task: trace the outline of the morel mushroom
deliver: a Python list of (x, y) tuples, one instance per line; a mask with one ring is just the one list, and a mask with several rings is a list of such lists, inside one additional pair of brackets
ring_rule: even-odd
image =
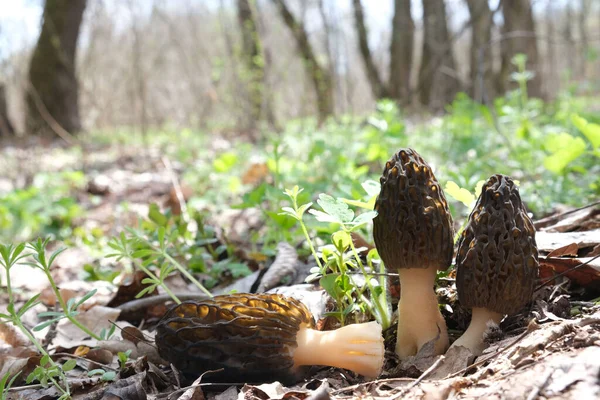
[(516, 314), (531, 300), (535, 282), (538, 275), (538, 254), (535, 239), (535, 229), (521, 200), (518, 189), (509, 177), (500, 174), (490, 177), (485, 184), (460, 239), (456, 258), (457, 272), (456, 282), (459, 301), (462, 306), (472, 308), (472, 318), (468, 329), (452, 346), (465, 346), (475, 355), (480, 355), (485, 348), (484, 336), (489, 320), (498, 325), (504, 314)]
[(401, 293), (398, 309), (398, 323), (396, 352), (401, 360), (415, 354), (422, 346), (431, 340), (435, 340), (435, 354), (441, 354), (448, 348), (448, 339), (445, 321), (440, 313), (434, 287), (437, 270), (445, 270), (450, 266), (453, 254), (453, 237), (452, 220), (444, 194), (430, 167), (414, 149), (401, 149), (386, 163), (381, 180), (381, 190), (376, 202), (375, 209), (378, 213), (374, 220), (374, 241), (387, 270), (399, 273)]
[(315, 331), (313, 318), (307, 308), (299, 300), (275, 294), (233, 294), (219, 296), (200, 302), (185, 302), (169, 310), (159, 323), (155, 340), (161, 357), (173, 364), (187, 376), (199, 376), (202, 372), (223, 369), (223, 372), (208, 374), (205, 379), (215, 381), (228, 381), (261, 382), (278, 380), (288, 382), (298, 379), (304, 365), (324, 365), (348, 369), (369, 377), (376, 377), (381, 371), (384, 355), (383, 339), (380, 325), (376, 322), (351, 325), (332, 331)]

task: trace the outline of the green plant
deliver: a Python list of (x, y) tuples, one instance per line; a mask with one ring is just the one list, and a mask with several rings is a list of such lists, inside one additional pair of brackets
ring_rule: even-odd
[[(337, 199), (325, 194), (321, 194), (317, 203), (322, 207), (323, 211), (311, 209), (312, 201), (298, 206), (298, 195), (303, 191), (298, 186), (294, 186), (292, 190), (286, 188), (285, 193), (292, 202), (292, 207), (283, 207), (281, 213), (289, 216), (299, 222), (303, 234), (317, 264), (309, 279), (320, 277), (320, 284), (332, 297), (338, 306), (338, 310), (331, 313), (344, 325), (348, 316), (353, 314), (357, 319), (357, 312), (369, 311), (385, 329), (390, 326), (391, 314), (387, 301), (384, 276), (378, 281), (373, 278), (373, 262), (376, 257), (376, 252), (370, 252), (367, 258), (369, 264), (365, 267), (351, 237), (351, 233), (356, 231), (371, 220), (377, 214), (373, 211), (368, 211), (356, 216), (343, 199)], [(319, 222), (333, 223), (341, 228), (331, 235), (332, 245), (322, 246), (320, 256), (314, 246), (303, 219), (304, 215), (307, 210), (316, 217)], [(351, 277), (352, 270), (359, 270), (364, 277), (364, 283), (359, 283)], [(370, 294), (369, 298), (364, 294), (367, 289)], [(384, 272), (382, 264), (380, 272)], [(370, 203), (364, 203), (368, 207)]]
[(0, 380), (0, 400), (6, 400), (7, 398), (7, 393), (14, 383), (17, 377), (20, 375), (21, 371), (18, 372), (11, 377), (10, 373), (6, 373)]
[(60, 305), (61, 311), (52, 311), (39, 313), (37, 317), (48, 317), (51, 319), (36, 326), (33, 331), (38, 331), (64, 318), (66, 318), (73, 324), (89, 336), (97, 340), (102, 338), (82, 324), (75, 318), (78, 314), (77, 308), (92, 297), (96, 293), (96, 289), (86, 293), (78, 302), (74, 297), (65, 302), (60, 293), (59, 289), (54, 280), (51, 274), (51, 268), (53, 263), (58, 255), (63, 252), (67, 248), (62, 248), (55, 251), (47, 258), (46, 249), (49, 239), (43, 240), (41, 238), (36, 241), (28, 244), (27, 248), (33, 250), (32, 257), (34, 261), (25, 263), (44, 272)]
[[(219, 257), (222, 250), (211, 248), (215, 242), (213, 237), (207, 237), (207, 229), (204, 225), (201, 218), (197, 217), (195, 221), (197, 224), (196, 237), (192, 238), (186, 221), (180, 217), (174, 218), (169, 214), (161, 214), (156, 205), (151, 205), (149, 213), (149, 220), (140, 222), (141, 229), (128, 228), (117, 237), (113, 237), (107, 244), (116, 252), (106, 255), (106, 257), (114, 257), (119, 261), (126, 258), (137, 268), (143, 271), (147, 276), (141, 283), (149, 285), (139, 293), (137, 297), (153, 291), (160, 286), (178, 305), (180, 301), (165, 283), (165, 279), (173, 272), (177, 271), (193, 283), (208, 296), (212, 296), (209, 290), (195, 278), (179, 259), (190, 261), (190, 266), (192, 270), (206, 271), (204, 258)], [(200, 254), (194, 253), (201, 250)]]
[(21, 243), (15, 246), (11, 244), (9, 245), (0, 244), (0, 265), (5, 269), (6, 275), (6, 284), (8, 299), (7, 314), (1, 313), (0, 320), (5, 323), (12, 323), (36, 348), (42, 356), (39, 364), (34, 370), (26, 379), (27, 384), (37, 379), (44, 388), (51, 384), (61, 393), (59, 400), (71, 399), (70, 389), (65, 372), (75, 367), (74, 359), (66, 362), (61, 366), (54, 361), (40, 343), (24, 325), (21, 319), (26, 312), (32, 309), (39, 303), (40, 294), (36, 295), (31, 298), (18, 310), (16, 310), (14, 295), (11, 284), (10, 274), (10, 270), (30, 255), (23, 253), (26, 247), (26, 243)]

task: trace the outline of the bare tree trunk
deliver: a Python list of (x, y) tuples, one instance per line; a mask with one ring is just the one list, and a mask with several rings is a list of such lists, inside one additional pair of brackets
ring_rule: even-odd
[(15, 136), (14, 135), (15, 132), (8, 116), (6, 97), (6, 92), (4, 84), (0, 83), (0, 138), (5, 137), (3, 138)]
[(317, 59), (304, 26), (297, 21), (287, 6), (284, 0), (271, 0), (276, 5), (283, 20), (292, 33), (294, 37), (299, 50), (304, 60), (304, 66), (313, 83), (316, 92), (318, 112), (320, 121), (324, 120), (334, 112), (334, 107), (332, 78), (329, 74), (328, 69), (320, 65)]
[(566, 11), (564, 31), (563, 32), (564, 36), (564, 40), (567, 44), (567, 57), (569, 72), (572, 79), (576, 73), (576, 66), (577, 60), (575, 55), (576, 49), (576, 45), (573, 33), (572, 22), (573, 18), (573, 14), (571, 4), (567, 2), (566, 7)]
[(28, 133), (54, 136), (56, 125), (71, 133), (75, 133), (81, 129), (81, 124), (78, 103), (78, 84), (75, 71), (75, 60), (77, 44), (82, 18), (86, 5), (86, 0), (46, 0), (43, 13), (43, 21), (40, 35), (29, 66), (29, 86), (27, 96), (28, 113), (26, 122)]
[(467, 0), (471, 21), (471, 26), (472, 30), (471, 37), (470, 60), (470, 94), (473, 99), (483, 100), (483, 94), (489, 99), (494, 99), (492, 76), (493, 55), (490, 45), (493, 22), (493, 15), (490, 9), (487, 1), (475, 0)]
[(547, 91), (547, 95), (554, 95), (558, 90), (560, 81), (557, 76), (556, 67), (556, 51), (555, 28), (554, 22), (555, 16), (553, 9), (553, 5), (552, 1), (547, 2), (546, 14), (547, 34), (548, 38), (547, 45), (547, 62), (544, 63), (547, 67), (547, 72), (546, 77), (547, 83), (545, 86)]
[(355, 26), (357, 34), (358, 42), (364, 66), (366, 70), (368, 80), (370, 84), (373, 95), (376, 99), (382, 98), (386, 96), (386, 89), (383, 84), (378, 70), (373, 60), (368, 41), (368, 34), (364, 18), (364, 12), (361, 0), (353, 0), (353, 4), (355, 21)]
[(249, 108), (247, 126), (249, 129), (254, 130), (258, 122), (262, 119), (262, 115), (264, 83), (264, 61), (262, 53), (260, 37), (258, 32), (256, 14), (256, 8), (255, 0), (237, 0), (238, 21), (241, 29), (242, 39), (242, 55), (245, 67), (245, 72), (242, 76), (246, 77), (248, 108)]
[(505, 92), (510, 78), (510, 74), (513, 70), (511, 63), (511, 59), (517, 54), (522, 53), (527, 56), (527, 69), (535, 73), (534, 78), (528, 82), (528, 92), (533, 97), (542, 97), (541, 83), (542, 81), (538, 50), (535, 27), (531, 5), (529, 0), (501, 0), (502, 8), (504, 19), (504, 25), (502, 29), (503, 40), (502, 49), (502, 67), (497, 79), (497, 86), (500, 90), (499, 93)]
[(408, 96), (410, 90), (411, 72), (413, 57), (413, 47), (415, 26), (411, 14), (411, 0), (394, 0), (394, 14), (392, 22), (392, 35), (390, 48), (389, 85), (389, 93), (390, 97), (400, 102), (405, 103), (411, 102)]
[(581, 48), (580, 52), (581, 56), (581, 78), (586, 80), (587, 74), (587, 59), (589, 42), (588, 38), (587, 29), (587, 15), (590, 10), (591, 3), (587, 0), (581, 0), (578, 26), (579, 28), (579, 33), (581, 44)]
[(452, 48), (452, 44), (447, 25), (447, 20), (444, 0), (423, 0), (423, 16), (424, 32), (423, 47), (420, 71), (420, 99), (422, 104), (431, 106), (437, 110), (445, 104), (452, 101), (459, 89), (459, 83), (456, 73), (454, 57), (452, 51), (447, 51)]

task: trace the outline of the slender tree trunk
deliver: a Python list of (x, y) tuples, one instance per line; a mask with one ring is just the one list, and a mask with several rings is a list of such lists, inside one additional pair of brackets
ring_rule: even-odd
[(510, 82), (510, 73), (515, 70), (511, 63), (511, 59), (517, 54), (522, 53), (527, 55), (527, 69), (535, 73), (534, 78), (528, 82), (528, 91), (530, 96), (535, 97), (542, 97), (542, 89), (541, 84), (542, 80), (541, 73), (535, 27), (531, 5), (529, 0), (501, 0), (504, 23), (502, 30), (503, 39), (502, 50), (502, 67), (497, 79), (497, 87), (500, 89), (498, 93), (504, 93)]
[(487, 1), (475, 0), (467, 0), (471, 21), (472, 32), (471, 37), (470, 60), (470, 94), (473, 99), (483, 100), (483, 94), (489, 99), (494, 99), (492, 76), (493, 55), (490, 45), (493, 22), (493, 16)]
[(576, 66), (577, 61), (576, 52), (576, 46), (575, 39), (573, 33), (573, 29), (572, 25), (573, 19), (573, 13), (572, 8), (570, 3), (566, 3), (566, 9), (565, 24), (563, 33), (564, 35), (564, 40), (567, 44), (567, 57), (569, 72), (572, 79), (575, 76), (577, 67)]
[(586, 79), (587, 75), (587, 59), (589, 42), (587, 28), (587, 15), (589, 12), (591, 3), (587, 0), (581, 0), (580, 4), (579, 21), (578, 23), (581, 46), (580, 54), (581, 56), (581, 78)]
[(40, 35), (29, 66), (29, 86), (27, 96), (28, 115), (26, 120), (28, 133), (53, 136), (57, 126), (71, 133), (75, 133), (81, 129), (81, 124), (78, 103), (78, 87), (75, 68), (76, 46), (83, 14), (86, 6), (86, 0), (46, 0), (43, 13), (43, 21)]
[(247, 127), (253, 131), (256, 127), (257, 123), (262, 119), (262, 110), (264, 102), (264, 61), (262, 53), (260, 38), (257, 25), (255, 0), (237, 0), (238, 19), (241, 31), (242, 39), (242, 54), (244, 69), (243, 77), (247, 87), (248, 115)]
[(355, 25), (359, 47), (363, 62), (371, 88), (374, 97), (377, 99), (385, 97), (387, 94), (378, 70), (373, 60), (368, 41), (368, 34), (364, 18), (364, 12), (361, 0), (353, 0), (353, 4), (355, 21)]
[(334, 104), (332, 78), (329, 74), (328, 69), (320, 65), (317, 59), (304, 26), (297, 21), (286, 4), (284, 0), (271, 0), (276, 5), (283, 20), (292, 33), (296, 42), (298, 48), (304, 60), (304, 64), (306, 71), (313, 83), (316, 92), (318, 112), (320, 121), (324, 120), (334, 112)]
[(6, 92), (4, 84), (0, 83), (0, 138), (5, 137), (3, 138), (14, 136), (15, 131), (12, 125), (8, 116), (7, 104), (6, 97)]
[(459, 89), (459, 82), (456, 73), (454, 57), (452, 51), (452, 44), (447, 25), (447, 20), (444, 0), (423, 0), (423, 16), (424, 32), (423, 47), (419, 79), (420, 85), (420, 99), (422, 104), (431, 106), (435, 109), (442, 108), (444, 104), (452, 101)]
[(389, 85), (389, 94), (391, 98), (403, 103), (410, 103), (408, 96), (410, 91), (411, 71), (413, 58), (413, 47), (415, 26), (411, 14), (411, 0), (394, 0), (394, 14), (392, 22), (392, 35), (390, 48)]
[(549, 0), (546, 10), (546, 18), (548, 42), (547, 43), (547, 62), (545, 63), (547, 67), (547, 73), (545, 76), (548, 82), (546, 86), (547, 90), (548, 90), (547, 95), (555, 94), (558, 90), (560, 81), (557, 76), (556, 67), (557, 60), (556, 59), (556, 51), (555, 28), (554, 22), (555, 18), (555, 14), (553, 8), (553, 3)]

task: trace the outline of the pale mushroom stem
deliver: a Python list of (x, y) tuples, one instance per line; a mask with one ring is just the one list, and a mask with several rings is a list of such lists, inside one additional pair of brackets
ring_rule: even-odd
[(439, 336), (435, 343), (435, 354), (443, 354), (448, 346), (448, 338), (446, 324), (440, 312), (437, 297), (434, 290), (436, 268), (402, 268), (398, 270), (401, 284), (401, 295), (398, 307), (398, 323), (396, 353), (401, 360), (415, 355), (423, 345)]
[(342, 368), (350, 370), (371, 378), (377, 377), (380, 373), (383, 366), (384, 356), (384, 346), (381, 326), (376, 322), (354, 324), (330, 331), (319, 331), (302, 326), (297, 335), (297, 348), (294, 353), (294, 366), (311, 365), (322, 365)]
[(488, 323), (492, 322), (498, 325), (504, 315), (484, 308), (472, 308), (472, 317), (469, 326), (462, 336), (453, 343), (451, 347), (463, 346), (469, 349), (474, 356), (479, 356), (487, 346), (484, 342), (484, 334), (488, 328)]

